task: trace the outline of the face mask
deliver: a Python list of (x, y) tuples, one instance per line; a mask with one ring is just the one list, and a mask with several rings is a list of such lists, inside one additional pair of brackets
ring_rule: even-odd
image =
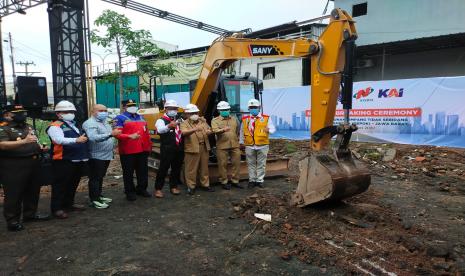
[(169, 110), (166, 112), (167, 116), (171, 117), (175, 117), (177, 115), (177, 111), (175, 110)]
[(190, 118), (192, 121), (197, 121), (199, 119), (199, 115), (195, 114), (193, 115), (191, 115)]
[(61, 116), (64, 121), (73, 121), (75, 118), (75, 114), (71, 113), (66, 113), (68, 114), (62, 114)]
[(135, 106), (130, 106), (132, 107), (127, 107), (127, 112), (132, 113), (130, 114), (135, 114), (138, 110), (139, 109)]
[(228, 110), (224, 110), (226, 111), (220, 111), (220, 115), (223, 117), (228, 117), (230, 115), (230, 111)]
[(98, 112), (96, 117), (97, 119), (97, 120), (101, 121), (105, 121), (108, 117), (108, 112)]
[(251, 115), (256, 116), (259, 114), (259, 109), (251, 109), (249, 110)]
[(15, 114), (12, 119), (12, 121), (16, 122), (17, 123), (24, 123), (26, 120), (26, 115), (21, 113), (19, 114)]

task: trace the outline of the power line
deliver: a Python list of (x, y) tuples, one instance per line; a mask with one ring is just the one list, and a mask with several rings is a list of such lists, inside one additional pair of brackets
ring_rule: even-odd
[(20, 73), (25, 73), (26, 76), (33, 75), (35, 73), (42, 73), (40, 72), (30, 72), (28, 69), (29, 66), (31, 65), (35, 66), (36, 65), (33, 61), (29, 61), (23, 62), (21, 61), (16, 63), (17, 65), (24, 66), (25, 70), (25, 72), (17, 72)]

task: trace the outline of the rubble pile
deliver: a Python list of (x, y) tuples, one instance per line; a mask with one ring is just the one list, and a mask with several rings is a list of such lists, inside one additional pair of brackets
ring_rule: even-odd
[[(266, 235), (275, 239), (283, 245), (284, 249), (277, 257), (288, 260), (294, 257), (304, 262), (321, 267), (321, 272), (325, 272), (328, 267), (335, 266), (351, 274), (367, 274), (372, 273), (376, 275), (438, 274), (449, 275), (460, 273), (462, 257), (465, 252), (465, 247), (446, 243), (433, 242), (425, 238), (425, 229), (404, 227), (402, 220), (398, 215), (377, 205), (377, 195), (372, 190), (367, 193), (336, 206), (324, 205), (302, 209), (288, 206), (289, 194), (276, 195), (271, 193), (260, 194), (254, 194), (233, 205), (233, 212), (253, 224), (260, 224), (256, 234)], [(271, 214), (271, 222), (261, 221), (254, 216), (255, 213)]]

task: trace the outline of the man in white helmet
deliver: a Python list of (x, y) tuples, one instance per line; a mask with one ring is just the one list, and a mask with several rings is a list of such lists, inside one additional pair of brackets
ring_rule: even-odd
[(248, 187), (252, 188), (257, 186), (263, 188), (264, 177), (265, 177), (267, 155), (269, 150), (269, 135), (275, 132), (275, 126), (268, 115), (260, 114), (260, 102), (255, 99), (250, 99), (248, 103), (249, 115), (243, 116), (240, 132), (240, 144), (245, 145), (245, 149), (249, 175), (249, 182)]
[(76, 211), (83, 210), (84, 207), (74, 204), (74, 197), (87, 161), (89, 160), (88, 148), (86, 143), (88, 139), (83, 131), (79, 129), (74, 120), (76, 109), (73, 103), (63, 100), (56, 104), (55, 110), (58, 120), (51, 123), (47, 129), (47, 134), (49, 135), (51, 142), (52, 164), (54, 172), (54, 180), (52, 184), (51, 203), (51, 209), (52, 213), (56, 218), (63, 219), (68, 217), (67, 211)]
[(240, 159), (241, 155), (238, 136), (239, 132), (238, 120), (230, 115), (230, 106), (228, 102), (224, 101), (220, 101), (217, 105), (217, 109), (220, 114), (211, 121), (212, 129), (216, 136), (216, 152), (218, 164), (219, 182), (223, 185), (223, 189), (229, 190), (231, 189), (231, 185), (228, 181), (228, 173), (227, 168), (228, 162), (228, 158), (231, 158), (231, 163), (232, 167), (231, 174), (231, 179), (232, 186), (242, 189), (243, 187), (239, 185), (240, 175)]
[(210, 128), (205, 119), (205, 118), (199, 116), (199, 110), (197, 106), (193, 104), (188, 104), (184, 111), (187, 119), (181, 123), (181, 129), (184, 140), (184, 151), (185, 155), (184, 160), (185, 176), (186, 184), (188, 187), (188, 194), (193, 196), (197, 185), (197, 179), (199, 179), (201, 187), (210, 192), (214, 192), (214, 189), (210, 185), (209, 181), (208, 164), (210, 146), (208, 136), (212, 133)]
[(158, 119), (155, 124), (156, 130), (160, 137), (160, 163), (155, 182), (155, 191), (154, 196), (157, 198), (163, 198), (164, 196), (162, 191), (168, 170), (171, 168), (170, 181), (170, 192), (174, 195), (179, 195), (180, 193), (178, 186), (182, 184), (180, 176), (184, 155), (184, 148), (182, 135), (180, 127), (180, 123), (182, 120), (178, 118), (178, 109), (179, 107), (176, 101), (172, 100), (167, 100), (164, 106), (165, 112), (162, 118)]

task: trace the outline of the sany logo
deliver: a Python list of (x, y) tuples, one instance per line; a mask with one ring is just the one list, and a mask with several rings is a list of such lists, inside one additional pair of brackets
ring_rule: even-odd
[(353, 98), (358, 99), (366, 97), (375, 91), (374, 90), (374, 89), (370, 87), (365, 88), (367, 89), (362, 89), (358, 91), (358, 92), (353, 95)]
[(249, 52), (251, 56), (264, 56), (279, 55), (283, 55), (283, 54), (277, 46), (273, 45), (249, 45)]
[(401, 88), (398, 90), (395, 88), (391, 88), (393, 89), (379, 89), (378, 98), (398, 97), (403, 97), (403, 92), (404, 92), (403, 88)]

